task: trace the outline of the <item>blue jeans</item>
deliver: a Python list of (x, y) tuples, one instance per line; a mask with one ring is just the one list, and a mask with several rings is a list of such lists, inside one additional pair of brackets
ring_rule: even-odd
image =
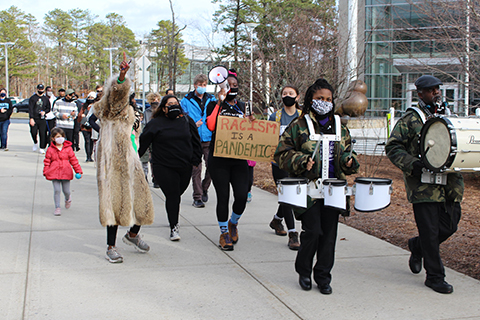
[(1, 143), (0, 147), (2, 148), (6, 148), (7, 146), (7, 137), (8, 129), (10, 122), (9, 118), (8, 120), (2, 121), (0, 123), (0, 137)]

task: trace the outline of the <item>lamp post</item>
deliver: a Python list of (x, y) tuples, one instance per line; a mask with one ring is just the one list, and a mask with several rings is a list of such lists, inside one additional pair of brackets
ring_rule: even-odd
[(110, 47), (108, 48), (104, 48), (102, 49), (107, 50), (109, 51), (110, 63), (110, 78), (112, 75), (112, 50), (116, 50), (119, 48), (114, 47)]
[(4, 43), (0, 43), (0, 45), (4, 45), (5, 47), (5, 62), (6, 78), (6, 82), (7, 98), (10, 94), (9, 93), (9, 84), (8, 67), (8, 53), (7, 46), (9, 45), (13, 45), (16, 43), (12, 42), (2, 42)]
[(250, 112), (254, 113), (253, 112), (253, 32), (254, 28), (258, 26), (260, 24), (252, 22), (250, 23), (246, 23), (245, 25), (249, 28), (250, 32), (251, 40), (251, 48), (250, 52), (251, 54), (250, 61), (251, 59), (250, 68)]

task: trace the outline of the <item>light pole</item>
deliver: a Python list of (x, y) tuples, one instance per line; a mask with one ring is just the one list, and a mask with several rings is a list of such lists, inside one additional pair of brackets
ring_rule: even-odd
[(116, 50), (119, 48), (114, 47), (110, 47), (108, 48), (104, 48), (102, 49), (107, 50), (109, 51), (110, 63), (110, 78), (112, 75), (112, 50)]
[(245, 25), (249, 28), (250, 32), (251, 40), (251, 48), (250, 52), (251, 54), (250, 61), (251, 59), (250, 68), (250, 112), (253, 113), (253, 32), (254, 28), (258, 26), (260, 24), (252, 22), (250, 23), (246, 23)]
[(0, 45), (4, 45), (5, 47), (5, 61), (6, 79), (6, 84), (7, 98), (10, 94), (9, 93), (9, 84), (8, 67), (8, 53), (7, 46), (9, 45), (13, 45), (16, 43), (12, 42), (3, 42), (5, 43), (0, 43)]

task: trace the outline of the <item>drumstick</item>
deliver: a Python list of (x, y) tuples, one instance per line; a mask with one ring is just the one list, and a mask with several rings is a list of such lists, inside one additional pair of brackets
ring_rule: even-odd
[(317, 154), (319, 147), (321, 143), (320, 144), (320, 140), (318, 140), (312, 156), (312, 160), (314, 160), (316, 154)]
[(349, 159), (353, 158), (352, 157), (353, 148), (353, 144), (357, 143), (356, 142), (356, 140), (354, 139), (352, 139), (351, 151), (350, 152), (348, 160)]

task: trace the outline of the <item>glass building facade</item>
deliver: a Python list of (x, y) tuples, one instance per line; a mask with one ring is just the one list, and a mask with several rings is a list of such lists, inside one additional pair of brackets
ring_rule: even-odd
[[(463, 112), (464, 88), (460, 84), (465, 76), (462, 70), (462, 59), (458, 54), (464, 45), (464, 40), (462, 36), (452, 31), (450, 37), (443, 37), (446, 21), (441, 19), (432, 19), (430, 8), (433, 3), (424, 1), (408, 2), (400, 0), (365, 0), (365, 81), (368, 87), (369, 111), (373, 117), (384, 115), (392, 106), (398, 111), (403, 111), (409, 106), (416, 103), (415, 80), (421, 75), (430, 74), (440, 78), (444, 84), (441, 88), (444, 98), (449, 104), (451, 110), (458, 113)], [(449, 12), (450, 21), (457, 21), (462, 19), (462, 15)], [(457, 50), (457, 54), (451, 53)]]

